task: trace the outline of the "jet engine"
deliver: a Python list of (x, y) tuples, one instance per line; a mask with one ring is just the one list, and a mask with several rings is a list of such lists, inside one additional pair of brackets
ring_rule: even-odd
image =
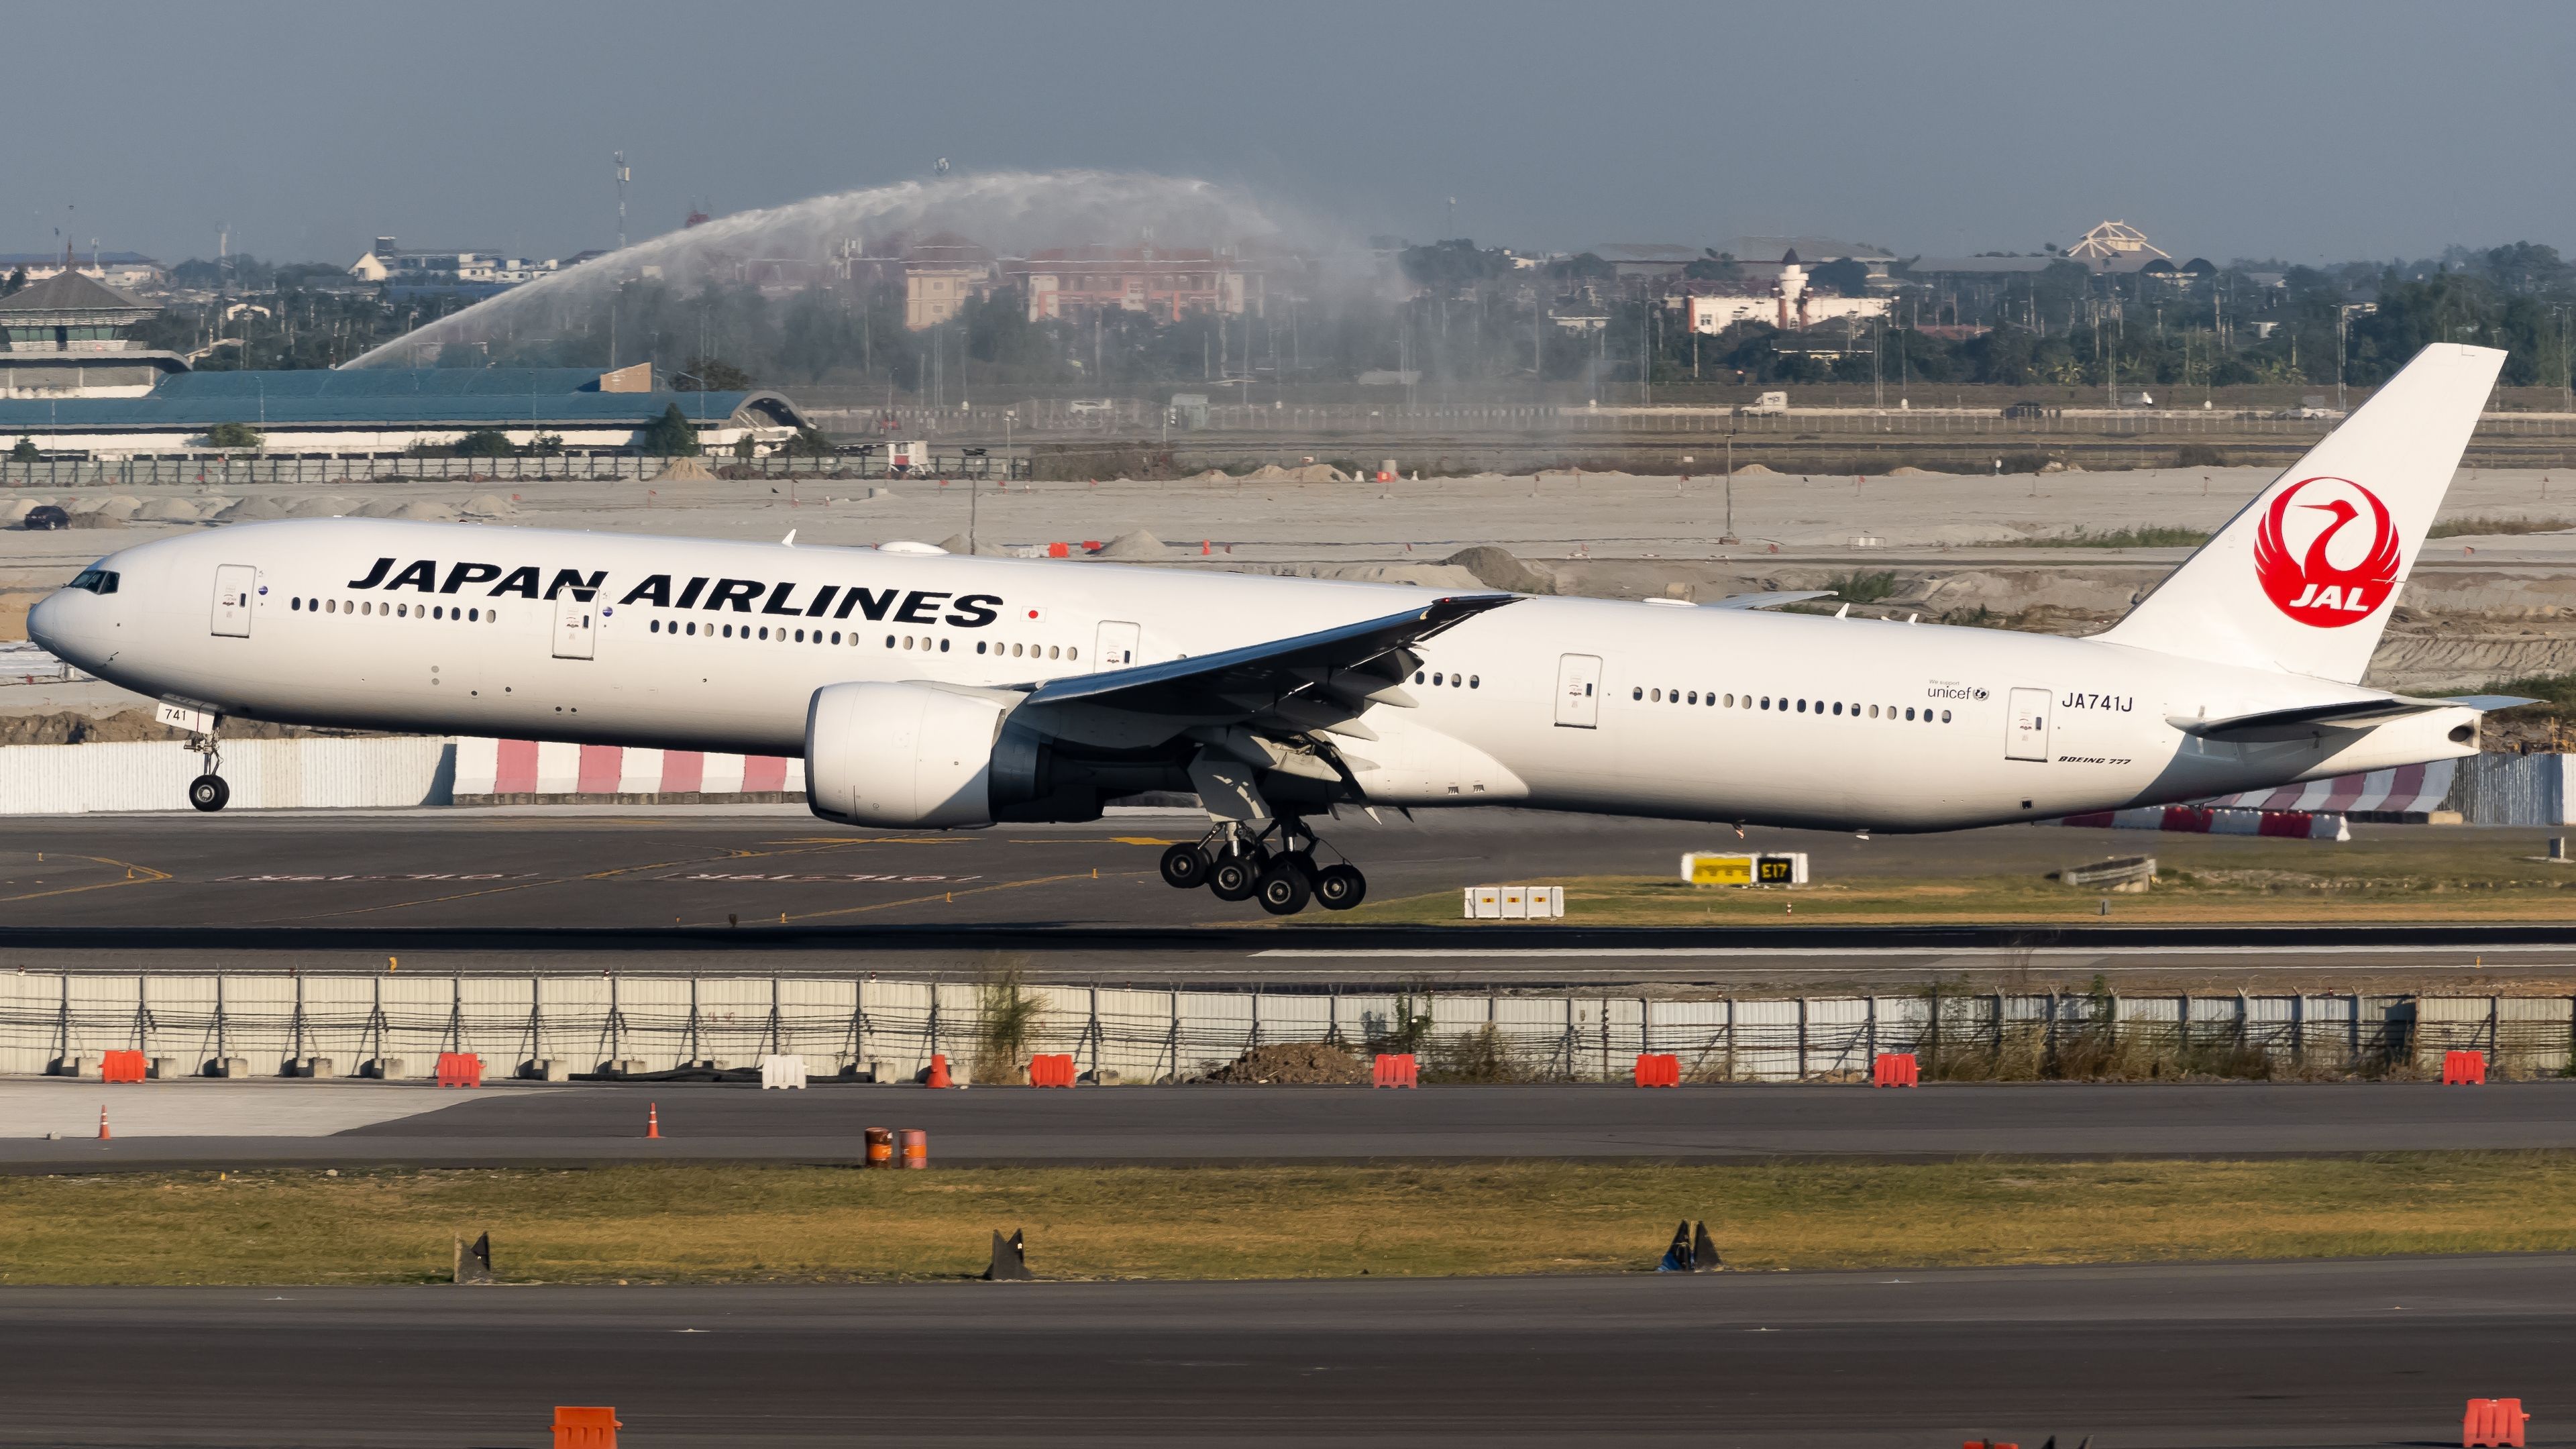
[(813, 814), (842, 824), (899, 828), (960, 828), (1010, 822), (1080, 821), (1100, 818), (1102, 795), (1188, 787), (1179, 759), (1166, 751), (1078, 751), (1010, 721), (1014, 701), (922, 684), (854, 682), (820, 688), (810, 701), (806, 736), (807, 790)]

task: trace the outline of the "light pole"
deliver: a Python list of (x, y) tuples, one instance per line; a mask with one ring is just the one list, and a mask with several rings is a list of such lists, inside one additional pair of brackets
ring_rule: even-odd
[(1732, 526), (1732, 447), (1740, 413), (1731, 407), (1725, 449), (1724, 479), (1725, 513), (1725, 527), (1719, 542), (1723, 545), (1740, 543)]

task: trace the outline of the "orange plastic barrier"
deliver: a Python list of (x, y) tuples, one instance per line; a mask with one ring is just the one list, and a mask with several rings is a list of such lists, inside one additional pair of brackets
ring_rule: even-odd
[(869, 1168), (891, 1168), (894, 1164), (894, 1135), (892, 1129), (880, 1127), (868, 1127), (863, 1130), (864, 1144), (864, 1165)]
[(2463, 1427), (2463, 1449), (2522, 1449), (2526, 1442), (2526, 1425), (2531, 1416), (2523, 1411), (2521, 1399), (2472, 1399), (2467, 1401)]
[(1028, 1074), (1031, 1087), (1071, 1089), (1076, 1086), (1076, 1071), (1073, 1054), (1035, 1054), (1030, 1060)]
[(1069, 545), (1064, 542), (1052, 542), (1047, 545), (1047, 556), (1051, 558), (1065, 558), (1069, 556)]
[(946, 1054), (934, 1054), (931, 1060), (927, 1082), (927, 1086), (934, 1089), (946, 1089), (954, 1086)]
[(438, 1056), (436, 1081), (439, 1087), (480, 1088), (483, 1066), (478, 1055), (470, 1053), (442, 1053)]
[(1410, 1053), (1400, 1054), (1379, 1054), (1375, 1056), (1372, 1086), (1376, 1088), (1418, 1088), (1418, 1069), (1415, 1055)]
[(140, 1083), (146, 1079), (147, 1063), (144, 1053), (139, 1050), (112, 1050), (102, 1053), (102, 1078), (105, 1083)]
[(1634, 1067), (1634, 1084), (1640, 1087), (1677, 1087), (1681, 1084), (1678, 1055), (1642, 1053), (1636, 1057)]
[(926, 1169), (928, 1165), (927, 1131), (920, 1129), (902, 1129), (897, 1135), (899, 1147), (899, 1166), (904, 1169)]
[(1914, 1053), (1880, 1053), (1873, 1058), (1872, 1083), (1873, 1088), (1905, 1087), (1910, 1089), (1919, 1085), (1919, 1063)]
[(623, 1425), (616, 1419), (614, 1408), (605, 1406), (556, 1406), (553, 1427), (555, 1449), (616, 1449), (617, 1431)]
[(1963, 1443), (1962, 1449), (2018, 1449), (2018, 1444), (2009, 1442), (1980, 1440)]
[(2486, 1062), (2482, 1053), (2471, 1051), (2445, 1051), (2441, 1082), (2445, 1085), (2476, 1085), (2485, 1083)]

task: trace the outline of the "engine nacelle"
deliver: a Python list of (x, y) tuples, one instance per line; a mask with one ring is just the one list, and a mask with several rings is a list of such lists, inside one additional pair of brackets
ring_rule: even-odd
[(914, 684), (892, 683), (842, 683), (819, 689), (810, 702), (806, 738), (807, 786), (812, 813), (827, 820), (863, 826), (941, 828), (989, 825), (995, 818), (994, 768), (1006, 708), (992, 699)]

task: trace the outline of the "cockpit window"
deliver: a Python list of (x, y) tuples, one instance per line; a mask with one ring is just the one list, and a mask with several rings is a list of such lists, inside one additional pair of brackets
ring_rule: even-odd
[(120, 575), (116, 572), (104, 570), (93, 567), (83, 571), (72, 580), (69, 587), (103, 595), (117, 593)]

